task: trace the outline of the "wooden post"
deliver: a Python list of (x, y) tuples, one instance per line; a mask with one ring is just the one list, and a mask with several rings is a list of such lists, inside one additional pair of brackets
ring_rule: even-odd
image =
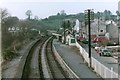
[(91, 66), (91, 60), (92, 62), (91, 57), (91, 34), (90, 21), (90, 10), (88, 8), (88, 26), (89, 38), (89, 45), (88, 43), (89, 49), (89, 54), (90, 64), (90, 68)]

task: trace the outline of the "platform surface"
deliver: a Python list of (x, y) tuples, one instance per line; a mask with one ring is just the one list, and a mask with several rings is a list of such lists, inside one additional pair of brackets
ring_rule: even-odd
[(94, 78), (100, 78), (100, 76), (99, 76), (89, 68), (86, 64), (87, 63), (84, 63), (82, 56), (80, 54), (78, 49), (74, 46), (70, 46), (63, 44), (56, 39), (54, 39), (53, 44), (54, 45), (56, 49), (59, 54), (71, 69), (81, 78), (89, 78), (87, 79)]

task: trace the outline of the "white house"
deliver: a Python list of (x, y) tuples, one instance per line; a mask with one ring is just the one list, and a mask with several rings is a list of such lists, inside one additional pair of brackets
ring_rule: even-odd
[[(69, 35), (66, 35), (65, 39), (66, 37), (66, 44), (73, 46), (76, 45), (76, 39), (74, 38), (73, 37), (71, 34), (67, 34)], [(64, 36), (62, 36), (62, 44), (64, 41)]]
[(80, 23), (78, 19), (76, 19), (76, 23), (74, 27), (74, 30), (78, 33), (79, 33), (80, 27)]
[[(90, 26), (91, 30), (91, 35), (105, 35), (106, 31), (106, 25), (104, 21), (100, 20), (98, 22), (98, 19), (95, 19), (94, 22), (91, 23), (91, 28)], [(88, 24), (86, 28), (87, 28), (87, 36), (88, 34)]]
[[(94, 22), (91, 23), (91, 35), (106, 35), (109, 39), (117, 39), (118, 38), (118, 26), (117, 26), (117, 23), (111, 20), (108, 20), (108, 21), (99, 20), (99, 22), (98, 22), (98, 20), (96, 19), (94, 20)], [(88, 26), (87, 26), (87, 34), (88, 34)], [(99, 24), (98, 23), (99, 23)], [(106, 34), (107, 33), (107, 34)]]
[(106, 30), (109, 34), (109, 38), (112, 39), (118, 39), (118, 28), (117, 24), (113, 21), (107, 21), (106, 23), (107, 27), (106, 25)]

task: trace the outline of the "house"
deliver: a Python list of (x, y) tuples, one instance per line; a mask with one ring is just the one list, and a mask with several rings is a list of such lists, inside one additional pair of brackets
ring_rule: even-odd
[(110, 40), (113, 40), (118, 39), (118, 28), (117, 24), (113, 21), (112, 20), (110, 21), (106, 21), (106, 32), (110, 34), (109, 35)]
[[(105, 36), (109, 39), (111, 40), (115, 40), (118, 39), (118, 28), (117, 23), (111, 20), (106, 21), (100, 20), (98, 22), (98, 19), (95, 19), (94, 22), (91, 23), (91, 35), (94, 35), (99, 36), (97, 35), (101, 36)], [(87, 36), (88, 34), (88, 24), (87, 26)]]
[[(64, 44), (72, 45), (76, 45), (76, 40), (77, 39), (73, 38), (73, 36), (69, 30), (64, 31), (66, 32), (65, 37), (63, 33), (62, 35), (62, 43), (64, 43), (64, 40), (65, 40), (66, 43)], [(64, 38), (65, 38), (65, 39), (64, 39)]]
[(74, 27), (74, 31), (76, 31), (76, 33), (79, 33), (81, 28), (80, 27), (80, 23), (78, 19), (76, 19), (75, 26)]
[(66, 37), (66, 44), (71, 45), (76, 45), (76, 39), (74, 38), (73, 37), (71, 34), (68, 34)]
[(101, 20), (95, 19), (94, 22), (91, 23), (91, 35), (105, 35), (106, 31), (106, 26), (105, 22)]

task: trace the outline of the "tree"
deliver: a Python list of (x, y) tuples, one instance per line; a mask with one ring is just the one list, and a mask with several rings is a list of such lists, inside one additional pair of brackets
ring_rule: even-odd
[(69, 20), (67, 21), (66, 22), (66, 28), (71, 30), (71, 24)]
[(107, 10), (104, 11), (104, 17), (106, 21), (107, 19)]
[(60, 13), (60, 15), (66, 15), (65, 11), (63, 10), (61, 10)]
[(116, 11), (117, 17), (118, 15), (118, 21), (120, 18), (120, 12), (118, 11)]
[(112, 14), (110, 10), (105, 10), (104, 13), (105, 20), (107, 20), (111, 19), (111, 16)]
[[(17, 24), (17, 22), (20, 20), (16, 17), (14, 17), (10, 16), (7, 10), (8, 9), (1, 9), (1, 19), (2, 23), (1, 21), (2, 26), (1, 30), (2, 34), (2, 39), (1, 37), (2, 43), (2, 56), (4, 59), (2, 60), (12, 58), (14, 58), (12, 57), (17, 54), (13, 54), (15, 53), (11, 51), (14, 51), (15, 47), (16, 44), (12, 44), (16, 42), (18, 38), (17, 39), (15, 35), (14, 34), (13, 36), (14, 32), (12, 32), (9, 31), (11, 26), (13, 28), (14, 27), (15, 28)], [(13, 48), (14, 46), (14, 50)]]
[[(8, 33), (8, 31), (7, 31), (7, 27), (10, 26), (8, 25), (6, 26), (7, 18), (9, 16), (9, 13), (8, 13), (7, 9), (1, 9), (1, 29), (2, 30), (1, 33), (2, 33), (2, 49), (4, 49), (4, 46), (8, 46), (6, 44), (9, 44), (5, 42), (10, 42), (10, 40), (7, 39), (10, 39), (11, 37), (10, 36), (12, 35)], [(9, 37), (10, 37), (10, 38)], [(8, 40), (8, 41), (7, 40)]]
[[(9, 13), (8, 12), (7, 9), (2, 9), (2, 8), (0, 8), (0, 30), (2, 30), (2, 31), (0, 32), (0, 35), (2, 33), (2, 35), (0, 36), (0, 38), (2, 38), (2, 36), (4, 33), (3, 33), (3, 30), (4, 28), (2, 28), (2, 26), (4, 22), (4, 18), (8, 17), (9, 16)], [(3, 42), (2, 41), (3, 39), (1, 39), (1, 41), (0, 41), (1, 44), (0, 45), (3, 45)], [(2, 49), (0, 50), (0, 52), (3, 51), (3, 46)], [(3, 53), (2, 55), (1, 58), (3, 60)], [(1, 42), (2, 42), (2, 43)]]
[(64, 45), (66, 43), (66, 39), (65, 37), (66, 33), (65, 35), (66, 32), (65, 31), (66, 29), (70, 29), (71, 25), (69, 20), (65, 21), (63, 21), (62, 26), (62, 27), (64, 30)]
[(28, 15), (28, 20), (30, 20), (30, 19), (32, 15), (32, 14), (31, 10), (27, 10), (26, 13), (27, 17)]
[(116, 11), (116, 13), (119, 17), (120, 15), (119, 11)]
[(15, 31), (10, 32), (8, 29), (10, 28), (13, 29), (13, 28), (16, 29), (17, 25), (17, 24), (19, 20), (17, 17), (6, 17), (8, 18), (3, 18), (5, 19), (3, 24), (2, 25), (2, 47), (5, 48), (9, 47), (14, 40), (15, 40), (15, 36), (13, 36), (13, 35)]
[(34, 16), (34, 20), (39, 20), (38, 16)]
[(109, 9), (108, 12), (108, 18), (111, 19), (112, 13)]
[(7, 10), (8, 9), (0, 9), (1, 11), (1, 20), (5, 19), (6, 18), (10, 15)]
[(2, 31), (4, 32), (8, 32), (8, 28), (13, 27), (17, 27), (15, 26), (19, 20), (17, 17), (13, 17), (9, 16), (10, 17), (4, 18), (4, 22), (2, 24)]
[(97, 17), (100, 18), (100, 12), (98, 10), (97, 15)]
[(57, 16), (61, 15), (59, 14), (61, 13), (57, 13)]
[(65, 29), (71, 29), (71, 24), (69, 20), (65, 20), (67, 21), (63, 21), (62, 27)]

